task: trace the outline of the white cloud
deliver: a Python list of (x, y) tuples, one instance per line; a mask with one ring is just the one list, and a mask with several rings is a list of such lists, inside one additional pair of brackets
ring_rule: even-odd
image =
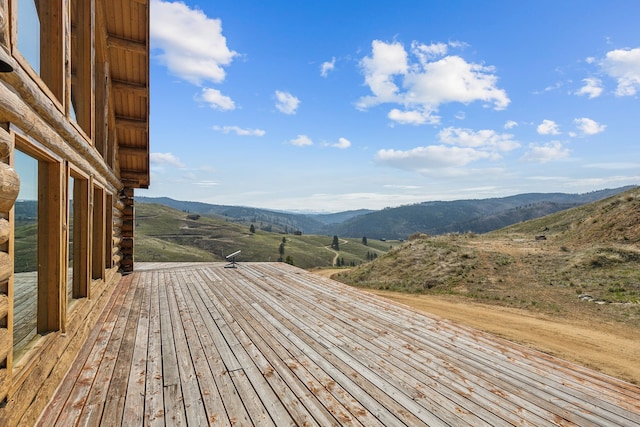
[(547, 143), (542, 145), (538, 144), (529, 144), (529, 151), (523, 156), (522, 160), (529, 162), (543, 163), (568, 157), (570, 152), (560, 142), (554, 141), (555, 142)]
[(590, 99), (595, 98), (601, 95), (603, 91), (602, 82), (600, 79), (594, 78), (586, 78), (582, 80), (585, 85), (575, 92), (576, 95), (587, 95)]
[(150, 7), (150, 31), (152, 46), (156, 58), (168, 68), (170, 72), (187, 81), (200, 86), (203, 81), (222, 82), (226, 76), (223, 67), (230, 64), (237, 53), (227, 47), (226, 39), (222, 34), (221, 20), (207, 17), (201, 10), (190, 8), (182, 2), (173, 2), (157, 0), (152, 0)]
[(574, 118), (574, 123), (582, 134), (587, 135), (594, 135), (602, 132), (606, 129), (606, 125), (599, 124), (599, 123), (591, 119), (587, 118)]
[(169, 165), (174, 166), (180, 168), (184, 168), (185, 164), (180, 161), (180, 159), (171, 153), (167, 152), (168, 153), (150, 153), (150, 161), (152, 165), (161, 166)]
[(424, 171), (431, 169), (438, 169), (452, 167), (460, 167), (474, 161), (491, 157), (490, 153), (471, 148), (451, 147), (443, 145), (433, 145), (431, 146), (419, 147), (409, 150), (382, 149), (377, 152), (375, 159), (377, 163), (401, 169)]
[[(427, 45), (412, 42), (411, 53), (415, 59), (411, 61), (409, 54), (400, 42), (386, 43), (376, 39), (372, 43), (372, 54), (361, 60), (360, 64), (365, 77), (365, 82), (373, 94), (360, 98), (356, 106), (362, 110), (383, 103), (399, 104), (405, 111), (396, 108), (388, 115), (391, 119), (403, 124), (439, 123), (439, 117), (433, 115), (442, 104), (456, 102), (467, 104), (477, 101), (485, 102), (497, 110), (505, 109), (510, 102), (505, 90), (497, 88), (497, 78), (493, 67), (467, 62), (459, 56), (453, 55), (446, 56), (449, 46), (442, 43)], [(421, 112), (422, 117), (416, 116), (415, 111)], [(442, 57), (437, 60), (432, 60), (437, 57)]]
[(208, 104), (212, 108), (218, 110), (224, 111), (235, 110), (235, 104), (233, 100), (229, 97), (222, 94), (219, 90), (211, 88), (203, 88), (200, 95), (198, 99), (199, 100)]
[(492, 130), (483, 130), (475, 131), (467, 129), (448, 127), (440, 131), (438, 135), (439, 139), (446, 144), (482, 149), (489, 149), (493, 151), (510, 151), (521, 146), (518, 142), (513, 139), (513, 135), (509, 134), (499, 134)]
[(632, 96), (636, 94), (640, 88), (640, 47), (633, 49), (619, 49), (608, 52), (602, 61), (601, 66), (606, 73), (617, 81), (616, 95), (621, 96)]
[(405, 75), (409, 69), (407, 53), (402, 45), (396, 42), (389, 44), (377, 40), (372, 41), (372, 56), (363, 58), (360, 64), (364, 71), (365, 75), (365, 82), (373, 93), (373, 97), (362, 98), (361, 103), (363, 108), (385, 102), (400, 102), (402, 98), (397, 95), (399, 89), (394, 82), (394, 75)]
[(388, 118), (398, 123), (403, 124), (421, 125), (424, 124), (436, 124), (440, 122), (440, 117), (434, 115), (429, 111), (420, 111), (418, 110), (404, 111), (394, 108), (388, 114)]
[(448, 51), (448, 45), (444, 43), (433, 43), (428, 45), (413, 41), (411, 44), (411, 52), (419, 59), (421, 64), (425, 65), (431, 60), (436, 58), (441, 57), (446, 55)]
[(504, 126), (504, 129), (511, 129), (518, 126), (518, 124), (516, 121), (510, 120), (506, 122)]
[(323, 62), (321, 65), (321, 76), (326, 78), (329, 72), (334, 70), (335, 68), (336, 57), (332, 57), (332, 60), (330, 61)]
[(560, 134), (558, 125), (553, 121), (551, 120), (544, 119), (542, 123), (537, 126), (537, 130), (538, 134), (545, 135), (556, 135)]
[(341, 137), (340, 137), (337, 143), (333, 144), (332, 143), (332, 147), (343, 149), (349, 148), (351, 146), (351, 142), (345, 138)]
[(294, 139), (289, 142), (293, 145), (301, 147), (303, 146), (307, 146), (314, 145), (312, 141), (308, 136), (304, 135), (299, 135)]
[(300, 103), (299, 99), (293, 95), (287, 92), (279, 91), (275, 91), (276, 101), (276, 108), (282, 113), (291, 115), (296, 113), (298, 107)]
[(259, 129), (246, 129), (236, 126), (213, 126), (213, 129), (220, 132), (225, 134), (234, 133), (239, 136), (264, 136), (266, 133), (266, 131)]

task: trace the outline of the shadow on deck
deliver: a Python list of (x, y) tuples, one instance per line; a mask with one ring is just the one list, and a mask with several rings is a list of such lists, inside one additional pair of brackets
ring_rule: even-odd
[(123, 278), (98, 323), (42, 417), (39, 425), (121, 425), (131, 426), (188, 424), (193, 425), (413, 425), (640, 425), (640, 388), (635, 386), (500, 339), (496, 337), (415, 312), (397, 304), (282, 263), (243, 263), (236, 269), (225, 269), (223, 263), (142, 265), (138, 271)]

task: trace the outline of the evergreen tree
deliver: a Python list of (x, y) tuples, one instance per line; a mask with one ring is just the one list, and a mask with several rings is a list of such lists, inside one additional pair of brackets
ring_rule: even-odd
[(366, 246), (368, 245), (367, 237), (365, 236), (363, 237), (362, 238), (362, 244)]
[(255, 226), (252, 224), (251, 223), (250, 230), (249, 229), (250, 233), (253, 233), (251, 234), (255, 233), (256, 229), (255, 231)]
[(337, 251), (339, 251), (339, 240), (337, 235), (334, 235), (333, 237), (333, 241), (331, 245), (331, 247)]

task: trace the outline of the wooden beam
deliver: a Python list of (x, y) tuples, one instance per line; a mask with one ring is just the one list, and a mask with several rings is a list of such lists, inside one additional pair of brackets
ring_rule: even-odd
[(127, 39), (111, 34), (108, 34), (107, 39), (107, 46), (110, 48), (125, 50), (133, 53), (137, 53), (147, 55), (147, 47), (145, 42), (141, 42)]
[(111, 84), (113, 90), (119, 93), (124, 94), (129, 94), (141, 97), (149, 97), (149, 88), (145, 85), (141, 85), (129, 82), (121, 81), (117, 81), (113, 80)]
[(116, 117), (116, 126), (119, 128), (126, 128), (134, 130), (148, 131), (149, 125), (147, 120), (142, 120), (134, 118), (124, 117)]
[(133, 147), (120, 146), (119, 149), (119, 155), (134, 156), (147, 156), (149, 152), (147, 148)]

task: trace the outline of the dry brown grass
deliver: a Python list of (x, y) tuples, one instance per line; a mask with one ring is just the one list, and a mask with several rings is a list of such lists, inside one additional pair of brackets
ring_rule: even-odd
[[(335, 275), (334, 278), (348, 284), (367, 288), (433, 295), (450, 295), (459, 299), (515, 308), (568, 319), (598, 319), (603, 322), (621, 323), (640, 330), (640, 190), (635, 189), (609, 199), (482, 235), (462, 234), (414, 238), (375, 261)], [(535, 240), (538, 235), (544, 235), (547, 240)]]

